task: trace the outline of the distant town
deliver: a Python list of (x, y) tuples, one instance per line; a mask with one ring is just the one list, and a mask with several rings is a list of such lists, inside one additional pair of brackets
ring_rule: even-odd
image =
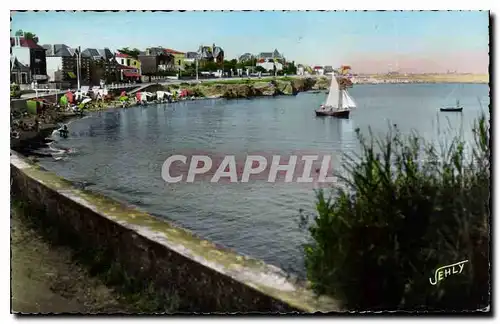
[[(107, 48), (90, 48), (72, 47), (66, 44), (43, 44), (34, 33), (19, 30), (10, 39), (11, 47), (10, 82), (26, 87), (35, 84), (57, 89), (118, 83), (133, 83), (150, 82), (161, 79), (194, 79), (266, 76), (284, 76), (288, 75), (309, 76), (333, 75), (337, 71), (331, 66), (310, 66), (286, 59), (278, 49), (259, 53), (245, 53), (236, 58), (227, 60), (223, 47), (215, 44), (209, 45), (202, 45), (197, 49), (189, 51), (160, 47), (153, 47), (142, 49), (124, 47), (114, 52)], [(396, 71), (390, 71), (382, 75), (365, 75), (352, 73), (352, 83), (396, 83), (435, 82), (488, 82), (487, 77), (474, 78), (467, 74), (461, 74), (451, 71), (446, 74), (434, 74), (417, 75), (400, 73)]]

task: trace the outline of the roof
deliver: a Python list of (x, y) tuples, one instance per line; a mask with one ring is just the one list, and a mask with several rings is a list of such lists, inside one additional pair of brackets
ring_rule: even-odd
[(323, 67), (321, 66), (314, 66), (313, 70), (314, 69), (323, 69)]
[(103, 59), (108, 60), (112, 58), (113, 58), (113, 54), (108, 48), (100, 49), (92, 48), (88, 48), (82, 51), (82, 56), (86, 56), (90, 57), (95, 60), (98, 59)]
[(42, 46), (46, 51), (46, 56), (49, 57), (71, 57), (75, 55), (75, 49), (71, 48), (68, 46), (64, 44), (56, 44), (50, 45), (52, 44), (46, 44)]
[(194, 59), (198, 57), (198, 52), (186, 52), (186, 58), (190, 59)]
[(166, 49), (164, 50), (166, 53), (175, 54), (184, 54), (186, 53), (178, 51), (171, 49)]
[(272, 52), (261, 52), (258, 56), (261, 58), (283, 58), (282, 53), (281, 55), (277, 49), (276, 49)]
[(130, 55), (124, 54), (120, 52), (117, 52), (116, 55), (116, 57), (127, 58), (132, 58)]
[(217, 46), (200, 46), (199, 51), (198, 51), (202, 59), (203, 58), (216, 58), (224, 54), (224, 52), (222, 48)]
[(151, 48), (147, 48), (146, 51), (142, 51), (141, 50), (140, 55), (155, 56), (161, 55), (165, 55), (165, 49), (161, 47), (149, 47)]
[(239, 55), (239, 60), (247, 60), (253, 58), (253, 55), (250, 53), (246, 53), (242, 54), (240, 57)]
[(259, 57), (264, 58), (271, 58), (273, 57), (273, 53), (271, 52), (261, 52), (259, 55)]
[[(26, 39), (23, 37), (17, 37), (19, 38), (19, 42), (21, 47), (25, 47), (35, 49), (42, 49), (43, 47), (37, 44), (34, 40), (30, 39)], [(14, 41), (17, 36), (15, 37), (10, 37), (11, 46), (14, 46), (16, 42)]]
[(11, 64), (10, 66), (12, 71), (14, 69), (19, 70), (23, 70), (30, 69), (27, 66), (18, 61), (16, 57), (15, 56), (11, 56), (10, 59)]

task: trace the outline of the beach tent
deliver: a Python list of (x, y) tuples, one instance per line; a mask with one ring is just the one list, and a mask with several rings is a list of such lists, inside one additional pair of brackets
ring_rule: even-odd
[(62, 107), (66, 107), (68, 103), (68, 98), (64, 95), (65, 96), (61, 96), (59, 102), (60, 106)]
[(27, 110), (29, 114), (34, 115), (38, 114), (37, 113), (37, 107), (38, 109), (39, 102), (35, 100), (27, 100), (26, 102), (27, 106)]

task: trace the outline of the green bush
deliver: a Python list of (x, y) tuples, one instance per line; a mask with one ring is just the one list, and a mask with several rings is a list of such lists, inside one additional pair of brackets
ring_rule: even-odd
[[(322, 189), (317, 192), (317, 214), (308, 228), (313, 240), (305, 246), (305, 256), (308, 279), (317, 293), (330, 295), (340, 300), (348, 310), (390, 310), (401, 309), (450, 310), (477, 309), (489, 305), (489, 276), (490, 150), (489, 123), (483, 115), (477, 120), (473, 129), (475, 141), (471, 146), (471, 153), (467, 157), (465, 143), (456, 136), (441, 154), (430, 144), (424, 141), (415, 133), (403, 136), (394, 124), (386, 138), (368, 141), (357, 131), (363, 154), (357, 158), (349, 157), (344, 166), (347, 176), (339, 176), (343, 189), (338, 189), (336, 197), (327, 197)], [(440, 267), (467, 260), (462, 273), (449, 276), (435, 285), (430, 284), (429, 278), (434, 278), (434, 271)]]

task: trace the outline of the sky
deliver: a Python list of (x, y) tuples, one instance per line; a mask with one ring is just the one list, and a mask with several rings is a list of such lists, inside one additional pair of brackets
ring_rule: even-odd
[(124, 47), (144, 49), (153, 46), (160, 46), (181, 51), (196, 51), (199, 46), (216, 44), (224, 49), (226, 59), (236, 58), (246, 52), (256, 54), (278, 49), (288, 60), (310, 65), (331, 65), (335, 67), (345, 64), (351, 65), (354, 73), (377, 73), (398, 70), (402, 72), (445, 72), (449, 70), (465, 73), (487, 73), (489, 61), (489, 13), (485, 11), (427, 11), (423, 12), (413, 11), (365, 12), (361, 11), (315, 12), (252, 11), (248, 12), (12, 12), (11, 17), (11, 36), (19, 29), (35, 33), (40, 39), (39, 44), (62, 43), (72, 47), (108, 48), (115, 50)]

